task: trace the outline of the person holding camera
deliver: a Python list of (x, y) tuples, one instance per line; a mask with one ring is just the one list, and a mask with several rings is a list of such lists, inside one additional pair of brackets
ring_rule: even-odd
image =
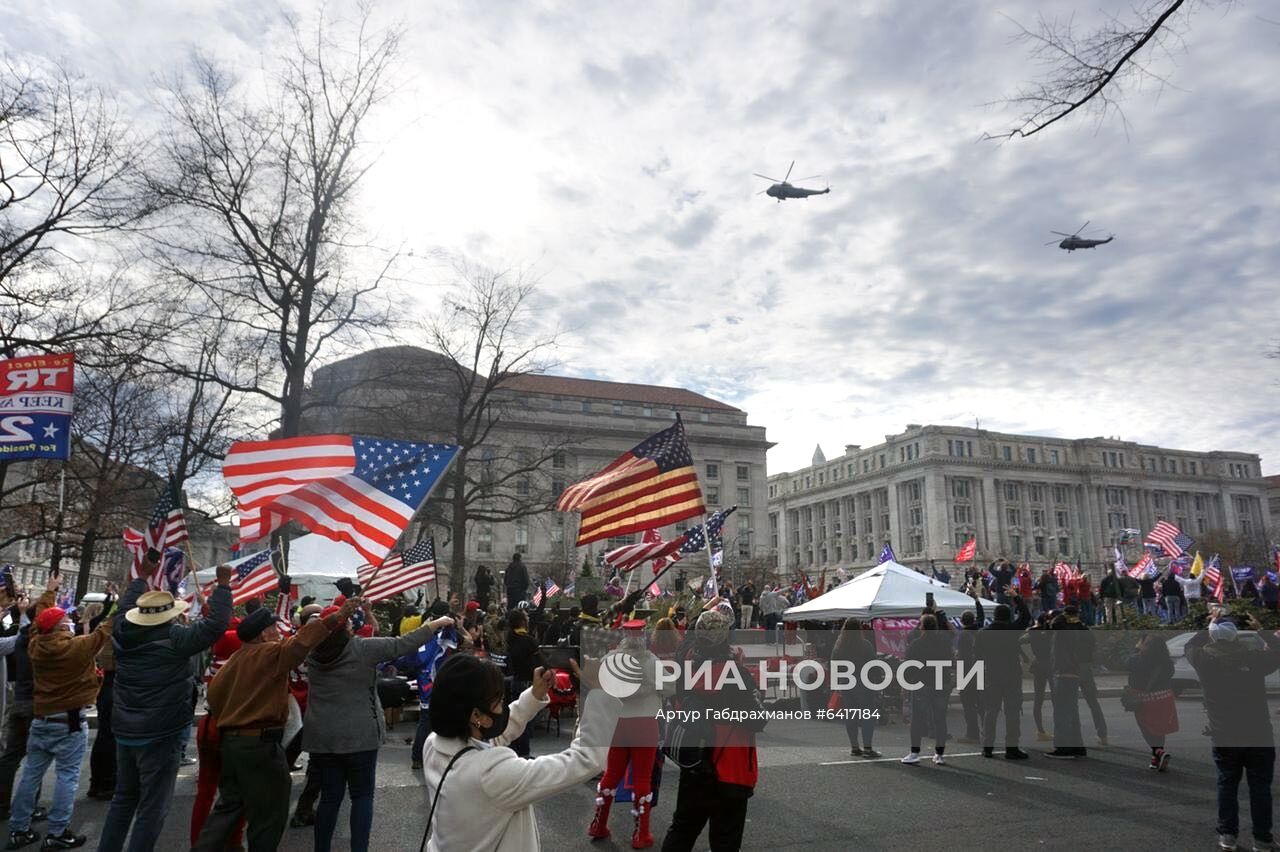
[(219, 798), (194, 847), (194, 852), (221, 852), (243, 813), (246, 820), (249, 850), (275, 850), (279, 845), (288, 821), (291, 780), (285, 753), (284, 729), (288, 716), (288, 672), (304, 661), (307, 655), (333, 632), (341, 628), (360, 606), (360, 598), (349, 598), (336, 613), (312, 620), (287, 639), (281, 640), (274, 613), (264, 607), (255, 610), (238, 624), (237, 635), (243, 644), (210, 682), (207, 696), (210, 713), (217, 718), (221, 744), (222, 769), (219, 781)]
[(1252, 648), (1239, 640), (1238, 629), (1221, 607), (1213, 609), (1208, 629), (1199, 632), (1187, 642), (1184, 653), (1199, 676), (1217, 773), (1218, 832), (1220, 848), (1234, 850), (1239, 832), (1238, 790), (1243, 777), (1248, 783), (1254, 849), (1270, 849), (1272, 844), (1273, 807), (1271, 791), (1275, 760), (1274, 734), (1267, 706), (1266, 677), (1280, 667), (1280, 635), (1262, 629), (1257, 617), (1249, 613), (1247, 624), (1265, 644), (1262, 649)]

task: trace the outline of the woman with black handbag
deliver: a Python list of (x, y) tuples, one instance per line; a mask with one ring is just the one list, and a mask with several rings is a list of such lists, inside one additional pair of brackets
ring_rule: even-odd
[(1169, 767), (1170, 755), (1165, 750), (1166, 737), (1177, 730), (1176, 704), (1171, 688), (1174, 665), (1165, 642), (1157, 632), (1142, 636), (1135, 653), (1129, 658), (1128, 684), (1122, 697), (1123, 706), (1135, 714), (1135, 720), (1152, 753), (1149, 769), (1164, 772)]

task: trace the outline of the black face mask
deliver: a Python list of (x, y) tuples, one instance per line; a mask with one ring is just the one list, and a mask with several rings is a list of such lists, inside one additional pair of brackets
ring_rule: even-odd
[(508, 726), (510, 713), (508, 706), (503, 704), (501, 712), (497, 713), (479, 708), (480, 712), (490, 717), (493, 721), (489, 726), (480, 728), (479, 739), (488, 741), (502, 735)]

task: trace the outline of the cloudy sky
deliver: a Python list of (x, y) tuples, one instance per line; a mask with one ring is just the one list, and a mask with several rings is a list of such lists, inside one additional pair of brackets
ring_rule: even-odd
[[(1265, 473), (1280, 473), (1280, 362), (1263, 356), (1280, 338), (1280, 86), (1280, 25), (1267, 22), (1260, 1), (1196, 14), (1178, 55), (1155, 63), (1170, 85), (1135, 93), (1124, 104), (1126, 121), (1078, 118), (1030, 140), (1001, 144), (978, 141), (984, 130), (1003, 130), (1014, 116), (994, 102), (1036, 71), (1010, 22), (1073, 12), (1082, 27), (1110, 12), (1127, 14), (1129, 0), (852, 2), (381, 3), (379, 16), (404, 20), (408, 29), (397, 99), (371, 129), (370, 151), (379, 157), (363, 192), (366, 222), (382, 243), (462, 253), (493, 264), (532, 267), (542, 279), (541, 321), (566, 328), (563, 372), (611, 379), (689, 386), (738, 405), (779, 444), (769, 457), (773, 473), (806, 465), (816, 442), (835, 456), (845, 443), (874, 444), (909, 423), (946, 423), (1074, 437), (1105, 435), (1187, 449), (1235, 449), (1261, 453)], [(281, 39), (281, 8), (258, 2), (10, 2), (0, 8), (0, 50), (61, 59), (112, 86), (144, 115), (158, 74), (173, 73), (196, 48), (252, 71)], [(778, 204), (752, 172), (781, 176), (794, 158), (796, 176), (820, 174), (831, 195)], [(1043, 242), (1086, 221), (1092, 236), (1118, 235), (1103, 249), (1067, 254)]]

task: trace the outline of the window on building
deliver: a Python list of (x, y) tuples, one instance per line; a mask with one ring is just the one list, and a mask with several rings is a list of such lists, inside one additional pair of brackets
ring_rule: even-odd
[(584, 400), (581, 403), (581, 411), (584, 413), (592, 413), (592, 403), (588, 401)]
[(890, 518), (889, 514), (885, 513), (880, 516), (880, 529), (883, 531), (887, 531), (890, 526)]
[(1043, 486), (1039, 485), (1029, 485), (1029, 498), (1031, 502), (1039, 503), (1043, 501)]
[(849, 519), (849, 533), (851, 537), (857, 534), (857, 529), (858, 527), (856, 518), (851, 516)]
[(1192, 460), (1189, 464), (1189, 473), (1192, 475), (1197, 475), (1198, 472), (1197, 467), (1197, 462)]
[(746, 482), (750, 481), (750, 466), (745, 464), (738, 464), (736, 467), (736, 479), (740, 482)]
[(921, 507), (914, 507), (910, 509), (910, 524), (913, 526), (921, 526), (923, 522), (923, 513)]
[(737, 488), (737, 504), (740, 506), (750, 506), (750, 488)]
[(563, 402), (562, 398), (558, 396), (554, 396), (551, 400), (550, 407), (554, 410), (560, 410), (562, 406)]
[(1196, 511), (1201, 512), (1205, 510), (1205, 499), (1203, 495), (1195, 495), (1193, 499), (1194, 507)]
[(1174, 497), (1174, 506), (1175, 510), (1183, 510), (1185, 506), (1185, 500), (1184, 495), (1180, 494), (1176, 494)]
[(531, 488), (530, 478), (527, 476), (519, 476), (516, 481), (516, 495), (522, 497), (526, 497), (530, 494)]
[(1019, 526), (1021, 523), (1021, 516), (1020, 509), (1010, 507), (1006, 509), (1006, 518), (1009, 526)]
[(917, 554), (923, 552), (923, 536), (917, 533), (910, 535), (910, 553)]
[(1053, 492), (1055, 504), (1066, 504), (1068, 501), (1068, 489), (1064, 486), (1054, 486)]
[(1012, 461), (1013, 455), (1011, 446), (1003, 446), (1001, 449), (1001, 455), (1003, 460), (1008, 461)]
[(1014, 534), (1010, 536), (1011, 549), (1014, 554), (1022, 554), (1022, 536)]
[(1033, 527), (1040, 527), (1044, 526), (1044, 514), (1042, 510), (1038, 509), (1031, 509), (1031, 523)]
[(806, 476), (804, 480), (804, 486), (807, 490), (812, 487), (812, 476)]
[(1058, 551), (1058, 555), (1066, 555), (1070, 552), (1069, 543), (1069, 539), (1066, 537), (1060, 537), (1057, 539)]
[(1019, 489), (1017, 483), (1005, 483), (1004, 487), (1005, 497), (1006, 501), (1015, 501), (1019, 499)]
[(518, 553), (528, 553), (528, 521), (524, 518), (519, 518), (514, 523), (514, 551)]
[(719, 463), (708, 462), (705, 466), (706, 479), (719, 479)]
[(1060, 463), (1059, 458), (1059, 451), (1055, 449), (1048, 450), (1049, 460), (1050, 463), (1056, 465)]
[(623, 412), (623, 407), (621, 403), (616, 401), (612, 403), (612, 413), (615, 415), (621, 415)]
[(1165, 504), (1165, 496), (1163, 492), (1153, 492), (1152, 497), (1153, 507), (1157, 509), (1163, 509)]
[(1057, 511), (1055, 514), (1056, 525), (1060, 528), (1065, 528), (1069, 526), (1069, 514), (1065, 511)]
[(958, 479), (951, 480), (952, 492), (952, 496), (961, 499), (967, 499), (971, 497), (970, 480)]
[(709, 486), (705, 486), (706, 497), (706, 501), (709, 506), (714, 506), (718, 507), (720, 504), (720, 492), (718, 486)]
[(1034, 448), (1027, 448), (1026, 451), (1027, 461), (1030, 463), (1037, 463), (1037, 450)]
[(492, 524), (488, 523), (480, 523), (477, 529), (476, 549), (478, 553), (493, 553), (493, 531)]
[(864, 473), (868, 473), (870, 470), (870, 465), (871, 461), (870, 458), (864, 458), (862, 464)]
[(883, 470), (886, 466), (886, 454), (882, 453), (879, 456), (879, 468)]
[(1046, 555), (1046, 540), (1044, 536), (1034, 536), (1034, 546), (1035, 552), (1039, 555)]
[(920, 501), (922, 492), (921, 484), (917, 481), (908, 484), (908, 496), (911, 501)]
[(818, 472), (818, 484), (820, 485), (824, 484), (825, 476), (825, 472)]
[(553, 469), (565, 469), (567, 464), (567, 458), (565, 452), (561, 451), (558, 451), (553, 454), (552, 465)]
[(565, 530), (564, 515), (557, 513), (550, 528), (549, 537), (552, 543), (559, 544), (563, 543), (565, 536)]
[(699, 412), (699, 421), (705, 423), (710, 422), (710, 416), (708, 412)]
[(972, 523), (972, 506), (962, 504), (953, 506), (953, 517), (955, 523)]
[(1117, 488), (1107, 488), (1105, 491), (1105, 503), (1109, 506), (1123, 506), (1127, 505), (1127, 495), (1125, 490)]
[(858, 555), (859, 551), (858, 546), (856, 542), (850, 544), (849, 549), (849, 559), (852, 561), (856, 561), (859, 557)]
[(653, 410), (651, 406), (644, 406), (642, 410), (643, 416), (649, 417), (653, 416)]

